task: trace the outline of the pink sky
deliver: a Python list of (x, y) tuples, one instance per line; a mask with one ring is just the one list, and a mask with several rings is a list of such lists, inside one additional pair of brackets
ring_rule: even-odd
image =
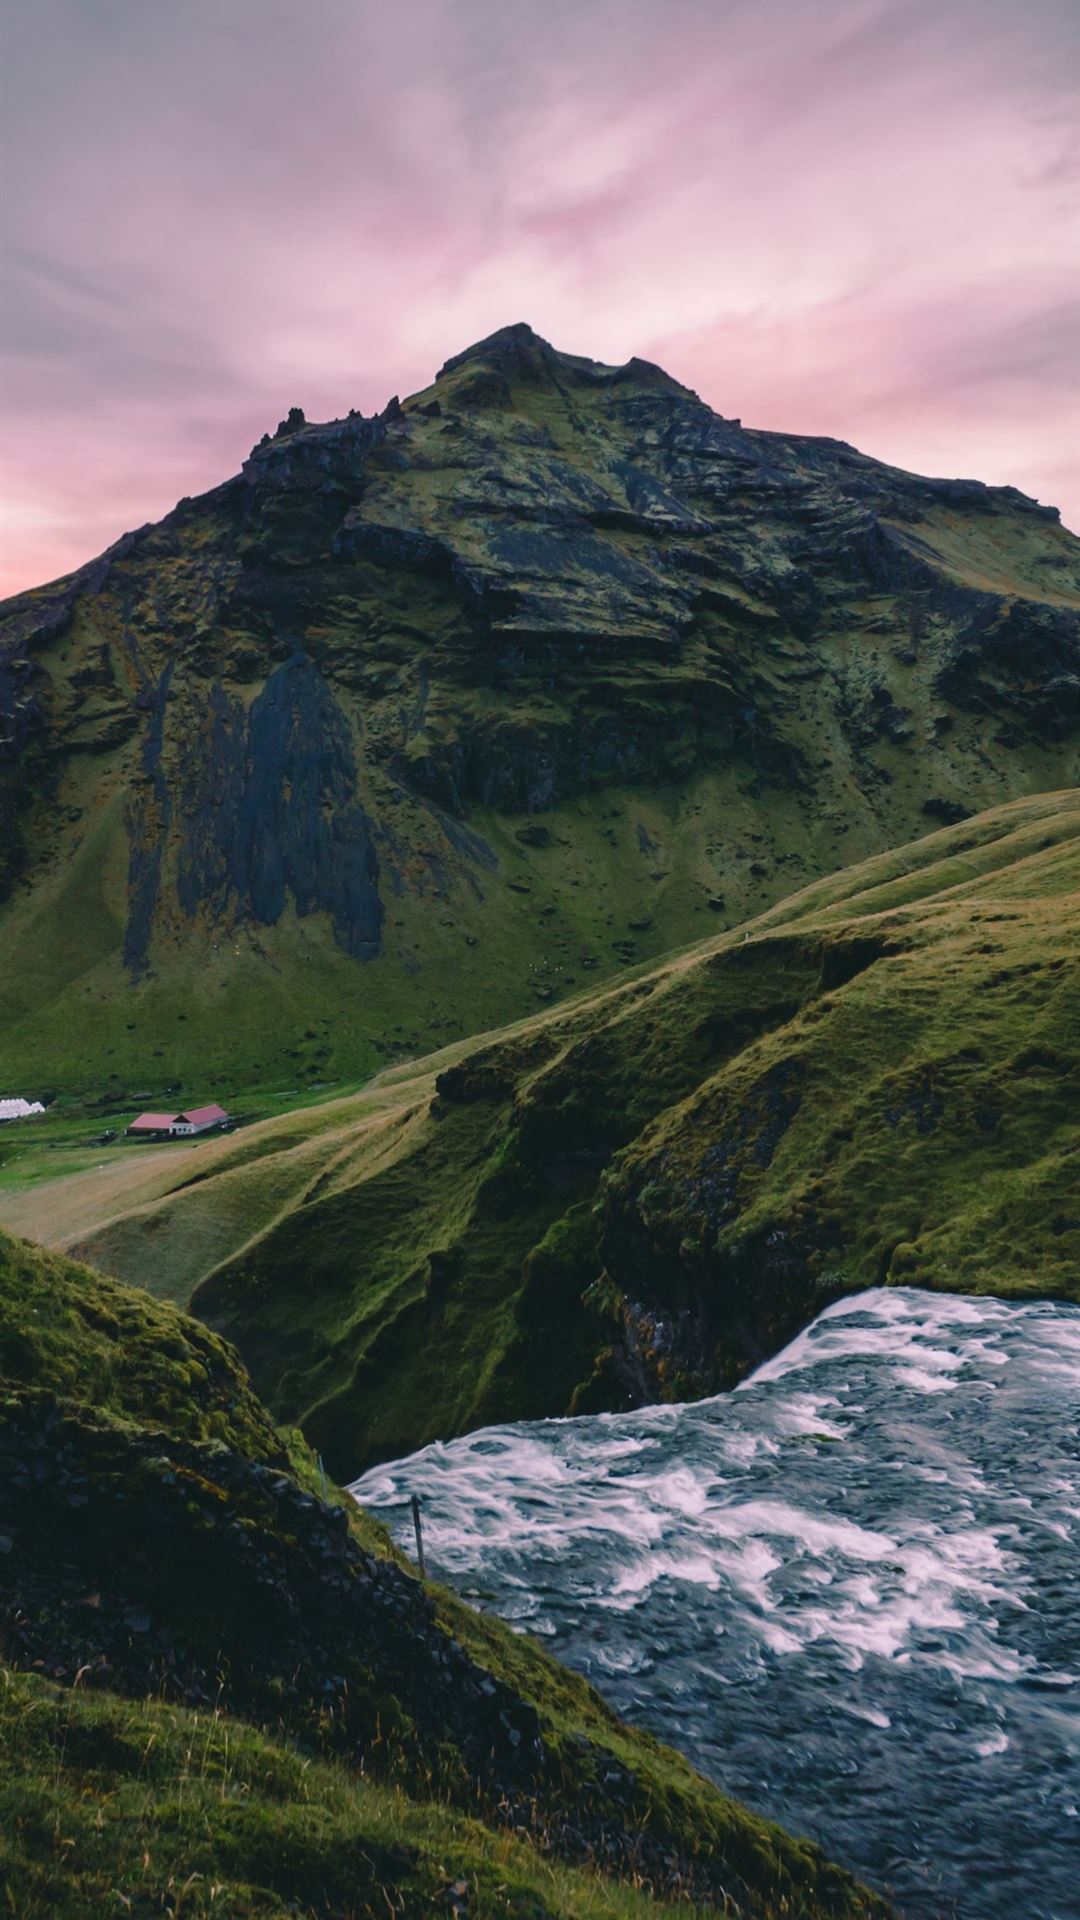
[(644, 354), (748, 425), (833, 434), (913, 470), (1011, 483), (1057, 506), (1080, 529), (1080, 7), (1070, 0), (506, 0), (84, 0), (7, 0), (3, 253), (3, 592), (14, 592), (86, 561), (123, 532), (235, 472), (253, 442), (294, 404), (320, 419), (424, 386), (444, 359), (500, 325), (523, 318), (562, 349), (614, 362)]

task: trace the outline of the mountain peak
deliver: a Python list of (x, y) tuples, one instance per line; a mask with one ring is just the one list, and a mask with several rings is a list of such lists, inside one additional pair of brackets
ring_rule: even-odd
[[(622, 364), (610, 364), (559, 351), (524, 321), (506, 325), (445, 361), (437, 376), (438, 382), (466, 367), (477, 369), (476, 375), (470, 377), (469, 398), (486, 398), (495, 391), (490, 385), (492, 378), (509, 386), (517, 382), (547, 382), (554, 378), (593, 387), (633, 383), (666, 390), (674, 395), (695, 398), (690, 391), (660, 367), (636, 356)], [(482, 379), (483, 385), (473, 392), (473, 379)]]
[(493, 360), (506, 364), (512, 364), (534, 358), (553, 361), (559, 357), (555, 349), (526, 322), (521, 321), (501, 327), (447, 360), (440, 370), (439, 378), (461, 366), (479, 360)]

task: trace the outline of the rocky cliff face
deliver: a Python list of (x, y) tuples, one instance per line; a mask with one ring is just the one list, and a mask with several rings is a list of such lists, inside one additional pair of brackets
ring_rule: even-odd
[[(612, 968), (759, 908), (808, 877), (902, 839), (931, 818), (1072, 782), (1080, 765), (1080, 571), (1077, 544), (1052, 513), (1011, 490), (911, 477), (834, 442), (744, 430), (644, 361), (613, 369), (559, 353), (519, 325), (449, 361), (430, 389), (378, 416), (310, 426), (295, 412), (254, 450), (237, 478), (133, 535), (71, 578), (10, 602), (0, 628), (0, 888), (3, 976), (31, 949), (38, 963), (4, 1008), (13, 1047), (31, 1049), (49, 1015), (60, 1082), (84, 1083), (109, 1051), (115, 1076), (183, 1077), (190, 1063), (177, 1011), (198, 1000), (202, 1063), (242, 1083), (287, 1068), (320, 1008), (348, 1014), (303, 1072), (358, 1071), (377, 1056), (510, 1014), (581, 980), (580, 968)], [(264, 994), (261, 1048), (239, 1031), (252, 993)]]

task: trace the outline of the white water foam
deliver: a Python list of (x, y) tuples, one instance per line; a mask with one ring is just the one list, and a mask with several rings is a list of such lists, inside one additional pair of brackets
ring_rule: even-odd
[[(877, 1290), (836, 1305), (733, 1393), (692, 1405), (488, 1429), (370, 1472), (353, 1491), (409, 1540), (408, 1496), (420, 1494), (432, 1568), (591, 1675), (619, 1708), (676, 1742), (726, 1786), (815, 1837), (867, 1876), (894, 1885), (912, 1917), (948, 1910), (971, 1920), (1077, 1920), (1070, 1876), (1047, 1830), (1080, 1796), (1080, 1736), (1074, 1687), (1080, 1631), (1080, 1440), (1080, 1310), (896, 1290)], [(967, 1836), (984, 1834), (977, 1862)]]

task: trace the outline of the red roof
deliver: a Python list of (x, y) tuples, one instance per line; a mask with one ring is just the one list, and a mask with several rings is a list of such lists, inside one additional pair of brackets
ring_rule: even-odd
[(177, 1117), (174, 1113), (152, 1113), (148, 1112), (140, 1115), (132, 1122), (128, 1130), (167, 1131)]
[(228, 1119), (228, 1113), (219, 1105), (211, 1104), (200, 1108), (187, 1110), (175, 1116), (178, 1121), (187, 1122), (196, 1125), (221, 1122)]

